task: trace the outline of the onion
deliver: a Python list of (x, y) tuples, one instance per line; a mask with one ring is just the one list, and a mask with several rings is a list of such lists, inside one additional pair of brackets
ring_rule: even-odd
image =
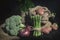
[(29, 37), (30, 35), (30, 27), (26, 27), (26, 28), (20, 31), (20, 35), (23, 37)]
[(28, 25), (26, 28), (30, 31), (32, 30), (31, 26)]
[(28, 37), (30, 34), (31, 33), (27, 30), (24, 30), (20, 32), (20, 36), (24, 37)]
[(52, 29), (57, 30), (58, 28), (58, 26), (52, 26)]
[(41, 15), (45, 14), (44, 13), (44, 9), (42, 8), (38, 9), (37, 12)]

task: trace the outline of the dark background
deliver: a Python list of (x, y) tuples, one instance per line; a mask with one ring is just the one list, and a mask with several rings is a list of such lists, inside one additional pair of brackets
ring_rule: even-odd
[[(0, 15), (0, 24), (4, 23), (5, 19), (13, 15), (20, 15), (20, 12), (18, 10), (18, 5), (19, 5), (17, 0), (2, 0), (1, 2), (0, 0), (1, 4), (0, 7), (1, 5), (0, 10), (1, 10)], [(58, 0), (31, 0), (36, 4), (34, 5), (39, 5), (48, 7), (50, 11), (55, 12), (56, 12), (56, 16), (55, 19), (57, 22), (59, 26), (60, 23), (60, 19), (59, 21), (60, 17), (60, 14), (59, 9), (60, 11), (59, 7), (60, 8), (59, 4), (60, 6), (59, 2), (60, 4), (60, 1)], [(60, 25), (59, 28), (57, 31), (54, 31), (47, 35), (44, 35), (43, 39), (46, 40), (60, 40)]]

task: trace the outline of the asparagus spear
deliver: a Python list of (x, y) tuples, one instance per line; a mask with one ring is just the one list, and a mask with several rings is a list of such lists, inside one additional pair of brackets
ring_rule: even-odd
[[(41, 27), (41, 23), (40, 19), (41, 21), (41, 16), (40, 15), (36, 15), (32, 17), (32, 18), (34, 22), (33, 28), (40, 28)], [(33, 35), (33, 36), (37, 36), (36, 37), (41, 35), (41, 32), (37, 30), (34, 30)]]

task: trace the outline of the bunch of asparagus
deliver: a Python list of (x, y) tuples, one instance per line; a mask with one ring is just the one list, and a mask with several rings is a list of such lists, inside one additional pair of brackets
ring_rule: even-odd
[(41, 16), (39, 15), (34, 15), (36, 16), (31, 16), (31, 18), (33, 22), (33, 29), (35, 29), (33, 33), (33, 36), (37, 37), (41, 35), (41, 32), (39, 31), (41, 27)]

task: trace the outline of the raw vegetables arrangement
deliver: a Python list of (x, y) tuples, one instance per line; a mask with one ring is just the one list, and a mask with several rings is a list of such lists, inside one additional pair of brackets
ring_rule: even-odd
[[(55, 13), (53, 12), (53, 13), (47, 7), (44, 7), (39, 5), (36, 5), (32, 2), (33, 0), (25, 0), (23, 1), (23, 0), (19, 0), (20, 2), (19, 2), (20, 4), (19, 4), (19, 7), (17, 8), (18, 10), (16, 10), (17, 12), (16, 13), (19, 15), (14, 15), (8, 18), (5, 20), (5, 23), (3, 23), (3, 25), (1, 26), (1, 29), (3, 29), (0, 34), (1, 36), (0, 37), (2, 38), (2, 40), (4, 39), (9, 40), (11, 39), (11, 40), (20, 40), (22, 38), (22, 40), (25, 40), (25, 38), (27, 38), (27, 40), (29, 40), (30, 37), (32, 38), (35, 39), (35, 38), (39, 38), (40, 39), (41, 35), (48, 34), (52, 31), (52, 28), (53, 30), (57, 30), (58, 29), (58, 26), (57, 23), (54, 22), (55, 19), (54, 18), (55, 18)], [(14, 13), (14, 11), (11, 12)], [(19, 12), (20, 14), (18, 14)], [(3, 39), (2, 37), (4, 37)], [(51, 18), (53, 18), (51, 19)], [(2, 32), (2, 31), (4, 31)], [(6, 35), (6, 34), (8, 34)], [(51, 21), (50, 21), (51, 20)], [(53, 21), (52, 20), (53, 20)], [(52, 21), (52, 22), (51, 21)], [(2, 34), (2, 35), (1, 34)], [(6, 38), (5, 38), (6, 37)]]
[(6, 19), (5, 23), (5, 27), (8, 34), (9, 33), (10, 35), (17, 36), (18, 35), (18, 31), (23, 29), (25, 26), (26, 25), (22, 24), (22, 17), (18, 15), (15, 15), (11, 16), (11, 17)]
[[(53, 17), (55, 15), (49, 14), (49, 11), (48, 10), (47, 11), (41, 11), (41, 9), (40, 8), (42, 8), (40, 6), (36, 6), (35, 8), (33, 8), (31, 10), (33, 10), (33, 11), (31, 11), (29, 10), (29, 11), (27, 11), (28, 12), (28, 17), (26, 17), (27, 15), (25, 14), (25, 16), (23, 17), (18, 15), (14, 15), (6, 19), (6, 21), (5, 21), (5, 28), (8, 34), (12, 35), (12, 36), (17, 36), (18, 35), (23, 37), (24, 36), (24, 37), (29, 37), (32, 30), (34, 32), (32, 33), (34, 37), (38, 37), (42, 35), (42, 33), (47, 33), (47, 34), (50, 33), (51, 30), (54, 29), (55, 30), (56, 29), (57, 30), (58, 27), (56, 23), (54, 23), (53, 24), (49, 21), (49, 17)], [(32, 18), (30, 20), (26, 20), (26, 18), (29, 19), (29, 17)], [(23, 20), (22, 20), (24, 18), (24, 21), (28, 23), (23, 23)], [(32, 14), (37, 13), (35, 15)], [(29, 26), (29, 22), (31, 22)], [(43, 27), (41, 23), (43, 23)], [(38, 10), (37, 8), (39, 8)], [(41, 13), (43, 13), (41, 14)], [(31, 25), (31, 24), (33, 24)], [(40, 7), (40, 8), (39, 7)], [(43, 7), (44, 8), (44, 7)], [(27, 21), (28, 21), (28, 22)]]
[(39, 15), (34, 15), (36, 16), (31, 16), (31, 18), (33, 22), (33, 29), (35, 29), (33, 33), (33, 36), (37, 36), (36, 37), (41, 35), (41, 31), (39, 31), (41, 27), (41, 16)]

